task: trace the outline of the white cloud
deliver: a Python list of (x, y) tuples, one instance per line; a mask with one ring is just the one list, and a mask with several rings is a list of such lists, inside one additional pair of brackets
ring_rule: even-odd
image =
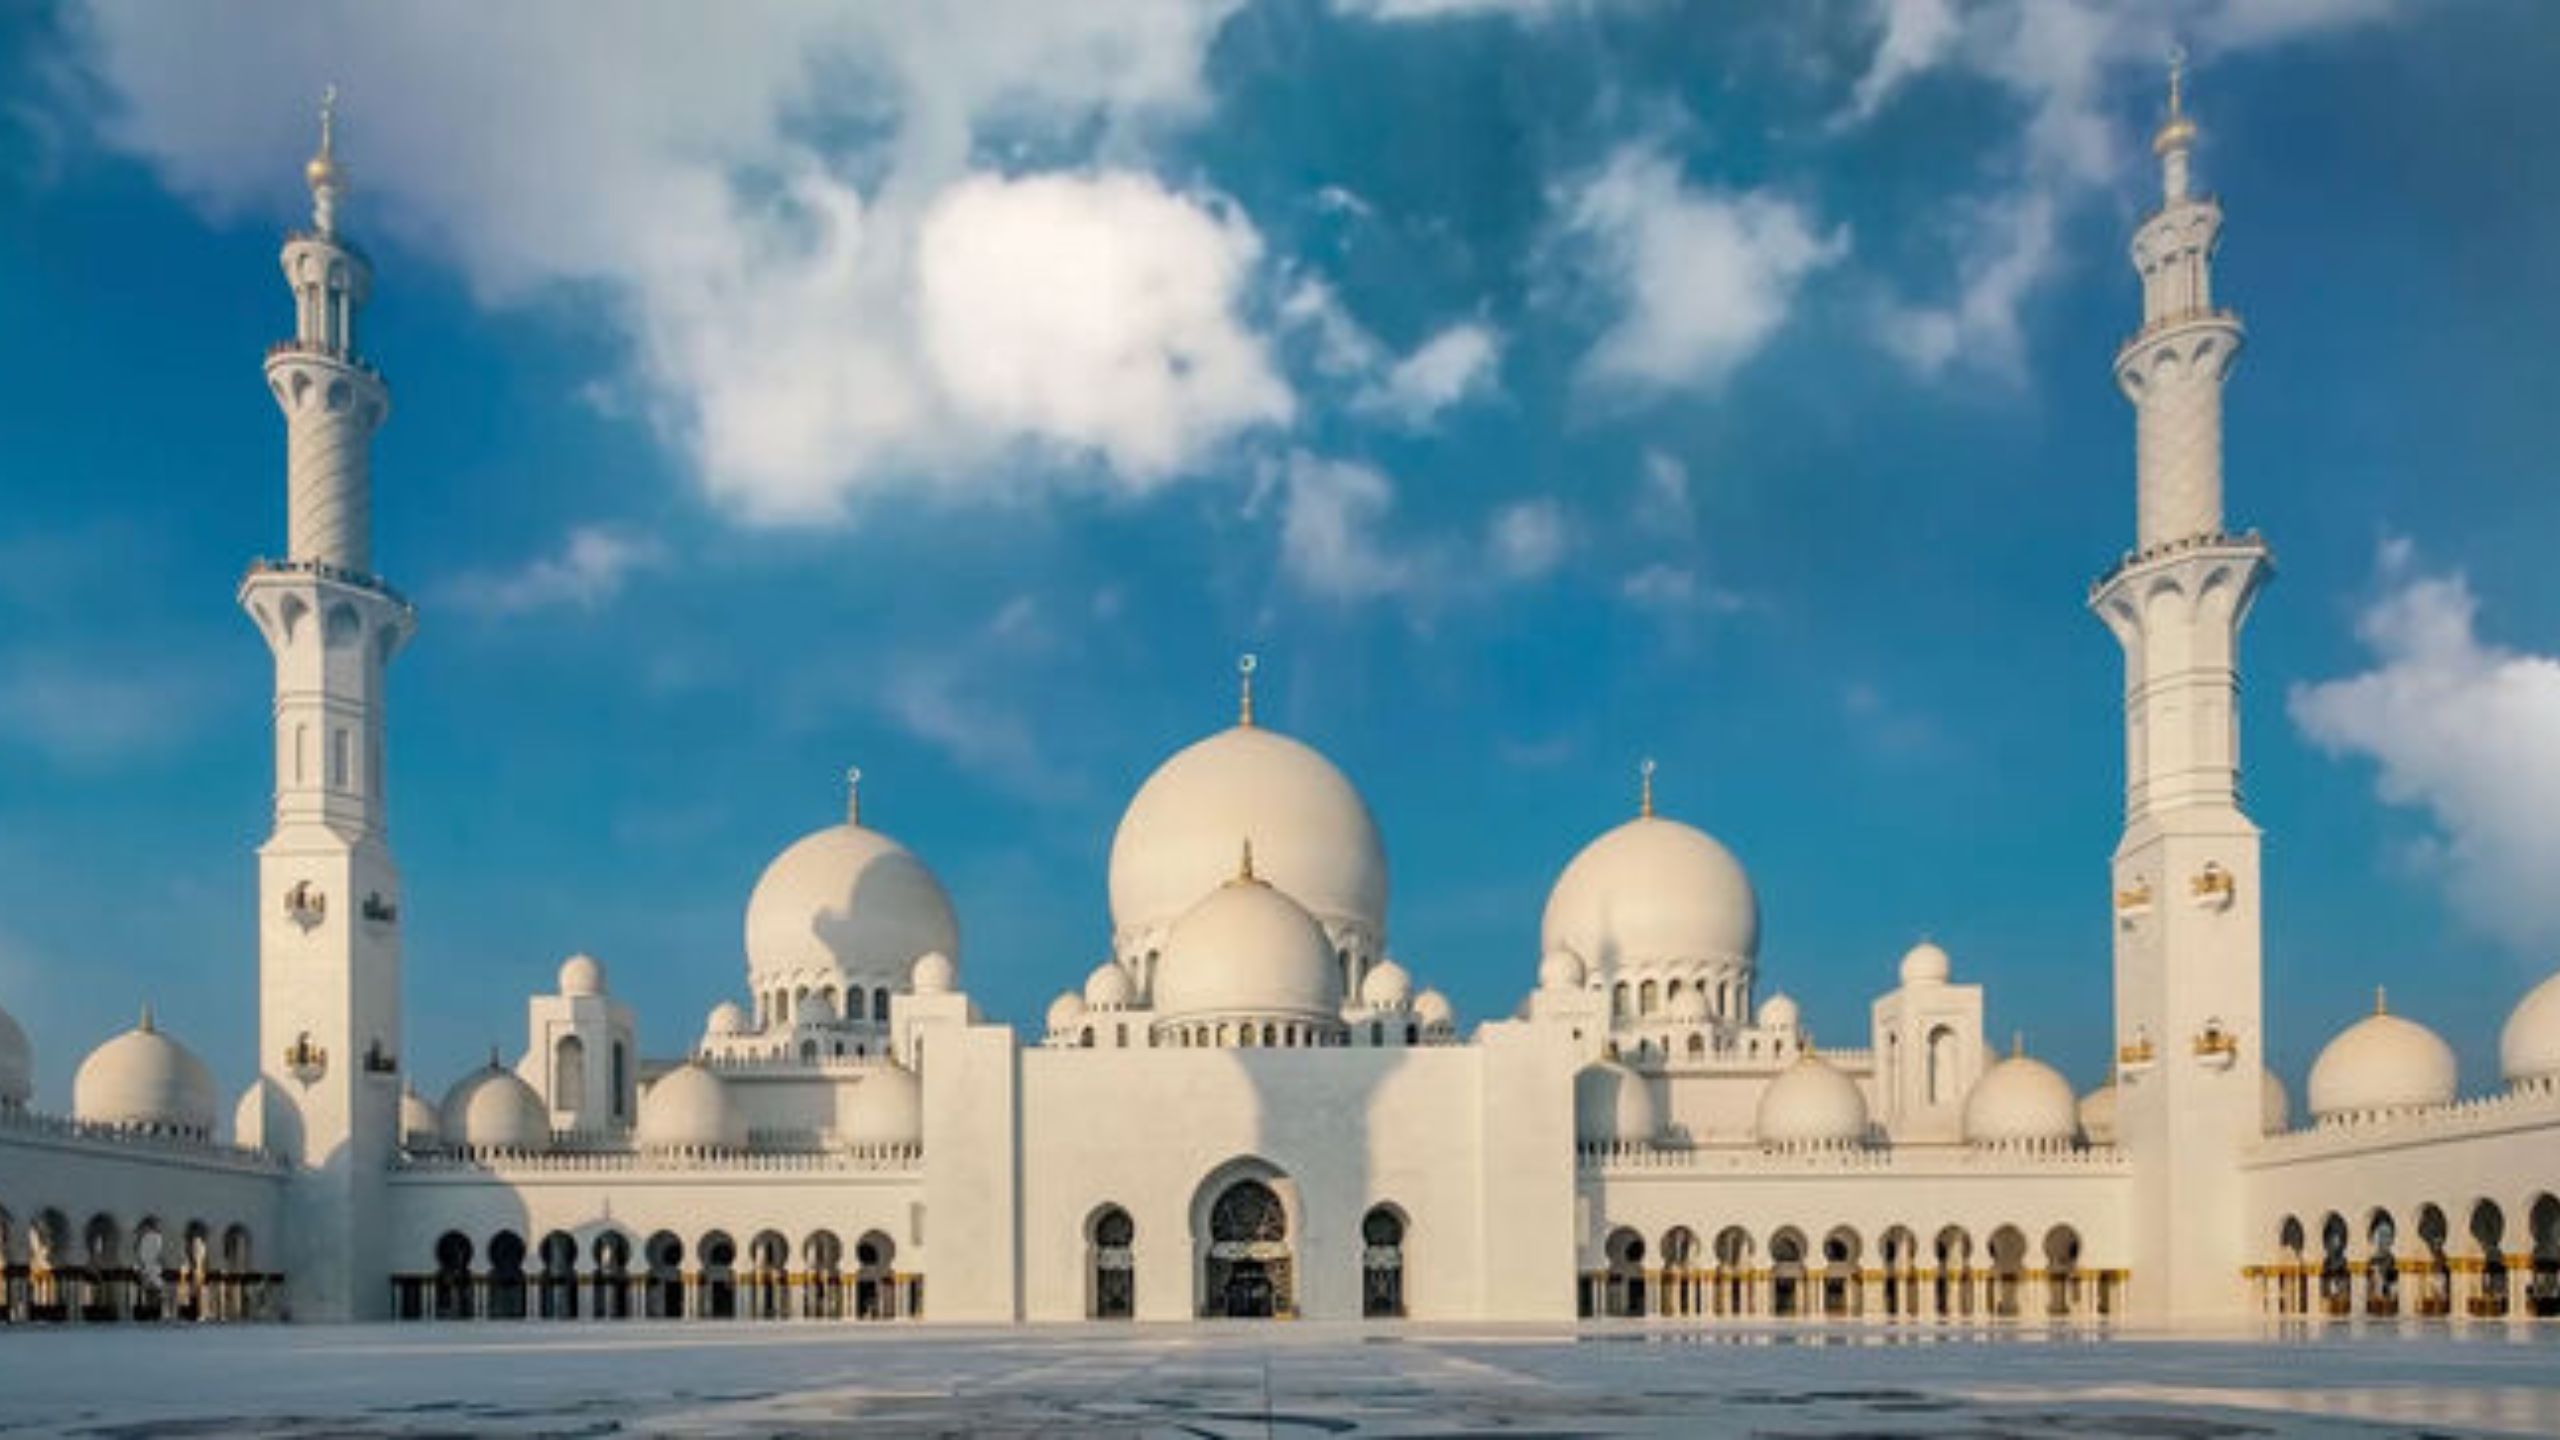
[(1445, 410), (1472, 397), (1492, 391), (1497, 381), (1501, 343), (1498, 332), (1482, 322), (1469, 321), (1452, 325), (1435, 334), (1387, 370), (1355, 399), (1357, 408), (1387, 415), (1412, 428), (1426, 427)]
[(2451, 902), (2471, 923), (2519, 948), (2546, 949), (2560, 939), (2560, 892), (2550, 881), (2560, 870), (2560, 657), (2514, 651), (2478, 637), (2476, 601), (2463, 574), (2418, 574), (2405, 543), (2393, 543), (2383, 553), (2384, 593), (2360, 615), (2355, 631), (2374, 658), (2370, 669), (2344, 678), (2293, 687), (2287, 706), (2298, 729), (2326, 754), (2364, 756), (2377, 764), (2377, 792), (2385, 803), (2424, 810), (2435, 828), (2433, 854)]
[(108, 765), (168, 749), (185, 739), (191, 717), (202, 712), (204, 677), (182, 664), (163, 662), (109, 668), (49, 655), (23, 654), (0, 661), (0, 741), (15, 741), (62, 765), (85, 767)]
[(605, 526), (589, 525), (572, 528), (558, 554), (536, 557), (514, 571), (478, 572), (458, 576), (444, 587), (444, 598), (459, 609), (489, 617), (503, 617), (559, 608), (595, 611), (618, 596), (633, 573), (665, 562), (665, 548), (651, 537), (629, 535)]
[(1620, 583), (1622, 597), (1639, 608), (1657, 610), (1685, 610), (1693, 604), (1698, 592), (1698, 579), (1692, 570), (1667, 563), (1653, 563), (1633, 572)]
[(1877, 341), (1925, 377), (1966, 366), (2013, 377), (2021, 374), (2020, 313), (2060, 262), (2055, 229), (2070, 207), (2119, 183), (2140, 151), (2126, 145), (2111, 79), (2128, 70), (2158, 81), (2173, 39), (2192, 44), (2202, 66), (2218, 56), (2292, 41), (2384, 17), (2394, 0), (2189, 0), (2144, 7), (2103, 6), (2088, 0), (1992, 0), (1955, 7), (1940, 0), (1870, 0), (1877, 45), (1834, 123), (1839, 128), (1869, 121), (1890, 105), (1912, 78), (1949, 65), (2001, 89), (2025, 111), (2014, 156), (1998, 166), (2015, 177), (2003, 191), (1956, 200), (1957, 273), (1949, 291), (1929, 301), (1891, 300), (1878, 308)]
[(973, 177), (947, 190), (926, 215), (919, 239), (921, 327), (933, 374), (955, 410), (968, 421), (1100, 454), (1123, 484), (1140, 491), (1158, 485), (1237, 430), (1289, 421), (1294, 397), (1268, 362), (1263, 342), (1239, 323), (1236, 305), (1262, 251), (1257, 233), (1233, 208), (1174, 195), (1146, 176), (1118, 173), (1095, 176)]
[(1375, 598), (1407, 587), (1419, 573), (1414, 564), (1383, 543), (1378, 530), (1394, 503), (1393, 487), (1383, 473), (1358, 462), (1335, 460), (1299, 452), (1289, 458), (1281, 483), (1281, 565), (1283, 573), (1303, 590), (1328, 599), (1347, 602)]
[(1561, 562), (1571, 542), (1570, 528), (1562, 507), (1552, 499), (1542, 498), (1510, 504), (1496, 511), (1488, 530), (1488, 551), (1496, 574), (1510, 580), (1533, 580), (1551, 573)]
[[(1224, 434), (1284, 411), (1231, 320), (1221, 333), (1210, 300), (1234, 301), (1251, 227), (1199, 200), (1147, 193), (1130, 177), (1151, 133), (1199, 113), (1202, 58), (1234, 0), (987, 0), (963, 26), (926, 0), (836, 4), (630, 4), (605, 25), (580, 8), (322, 4), (297, 8), (292, 25), (245, 26), (212, 12), (109, 0), (76, 20), (87, 60), (111, 98), (105, 135), (211, 214), (290, 213), (311, 121), (284, 97), (342, 85), (341, 150), (356, 183), (345, 223), (382, 253), (419, 252), (456, 266), (481, 302), (502, 307), (565, 296), (595, 303), (628, 334), (634, 398), (693, 462), (705, 491), (750, 521), (821, 522), (887, 485), (970, 492), (992, 483), (999, 451), (1022, 444), (1082, 450), (1136, 486), (1156, 483)], [(1104, 231), (1129, 248), (1130, 261), (1106, 277), (1136, 284), (1138, 310), (1099, 329), (1072, 326), (1063, 301), (1006, 317), (923, 299), (921, 263), (1069, 252), (1052, 276), (1089, 277)], [(1155, 381), (1125, 403), (1078, 394), (1052, 376), (948, 371), (927, 320), (982, 324), (997, 355), (1064, 338), (1078, 356), (1207, 358), (1216, 369), (1198, 384)], [(1050, 189), (965, 190), (989, 142), (1058, 141), (1075, 170)], [(920, 231), (955, 186), (980, 202), (951, 221), (927, 248)]]
[(1848, 253), (1846, 227), (1823, 232), (1807, 209), (1768, 190), (1729, 192), (1688, 185), (1673, 160), (1649, 145), (1628, 144), (1563, 198), (1561, 220), (1568, 233), (1584, 241), (1588, 276), (1613, 299), (1618, 317), (1584, 359), (1585, 380), (1650, 388), (1714, 387), (1771, 339), (1785, 320), (1803, 280)]
[(1659, 449), (1648, 448), (1641, 457), (1637, 496), (1631, 510), (1638, 527), (1652, 536), (1674, 540), (1684, 540), (1695, 537), (1696, 521), (1689, 470), (1677, 457)]
[(1487, 16), (1502, 16), (1533, 21), (1587, 0), (1335, 0), (1334, 8), (1339, 12), (1389, 23), (1426, 21)]

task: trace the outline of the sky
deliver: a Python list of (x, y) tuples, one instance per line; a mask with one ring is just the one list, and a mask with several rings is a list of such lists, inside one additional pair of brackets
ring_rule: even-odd
[(2083, 599), (2132, 540), (2132, 424), (2108, 365), (2139, 313), (2125, 242), (2152, 203), (2165, 52), (2185, 45), (2200, 178), (2228, 211), (2216, 283), (2250, 329), (2227, 399), (2229, 518), (2268, 535), (2279, 564), (2243, 648), (2247, 804), (2266, 832), (2268, 1050), (2289, 1085), (2377, 987), (2451, 1040), (2483, 1087), (2507, 1007), (2560, 960), (2560, 446), (2560, 107), (2560, 12), (2532, 2), (1835, 3), (1756, 7), (1649, 0), (988, 0), (981, 4), (539, 6), (10, 7), (0, 22), (0, 996), (36, 1039), (41, 1103), (62, 1107), (77, 1058), (147, 1002), (237, 1090), (254, 1063), (255, 847), (268, 820), (267, 655), (230, 599), (245, 561), (282, 548), (283, 435), (257, 367), (291, 316), (276, 264), (324, 83), (338, 85), (345, 227), (378, 270), (359, 340), (394, 395), (374, 452), (375, 563), (422, 611), (390, 686), (391, 833), (403, 869), (409, 1061), (428, 1090), (524, 1034), (522, 1004), (573, 950), (601, 956), (653, 1054), (677, 1052), (743, 983), (741, 912), (764, 862), (841, 812), (841, 771), (864, 768), (864, 815), (939, 871), (962, 916), (964, 988), (1020, 1026), (1108, 952), (1103, 860), (1121, 807), (1156, 763), (1232, 719), (1234, 657), (1257, 652), (1261, 718), (1331, 755), (1369, 798), (1393, 863), (1389, 950), (1473, 1021), (1506, 1015), (1534, 981), (1544, 893), (1578, 847), (1634, 811), (1638, 760), (1657, 758), (1660, 805), (1736, 850), (1764, 908), (1759, 992), (1795, 995), (1818, 1042), (1856, 1045), (1903, 948), (1932, 937), (1988, 992), (1987, 1025), (2094, 1085), (2108, 1064), (2108, 858), (2121, 820), (2120, 658)]

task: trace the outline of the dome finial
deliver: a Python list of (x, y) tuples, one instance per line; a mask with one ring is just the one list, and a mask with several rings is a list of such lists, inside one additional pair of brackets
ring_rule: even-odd
[(2388, 1014), (2386, 988), (2378, 984), (2375, 989), (2374, 1000), (2374, 1014), (2378, 1016)]
[(1640, 761), (1640, 818), (1651, 818), (1655, 815), (1654, 784), (1657, 762), (1649, 756)]
[(140, 1007), (137, 1029), (144, 1034), (156, 1033), (156, 1028), (153, 1008), (149, 1001), (145, 1000)]
[(490, 1046), (488, 1068), (493, 1071), (500, 1070), (504, 1068), (500, 1058), (500, 1047), (494, 1043)]
[(306, 166), (306, 181), (314, 196), (314, 228), (324, 235), (334, 234), (334, 211), (337, 192), (343, 188), (344, 176), (334, 157), (334, 119), (338, 88), (333, 83), (324, 87), (319, 110), (320, 134), (318, 149)]
[(2013, 1030), (2011, 1053), (2011, 1058), (2021, 1058), (2025, 1055), (2022, 1030)]
[(848, 826), (860, 826), (860, 803), (859, 788), (863, 774), (860, 766), (848, 766), (844, 772), (844, 781), (846, 788), (847, 822)]
[(2172, 44), (2168, 56), (2168, 86), (2166, 115), (2153, 140), (2154, 153), (2162, 160), (2164, 201), (2173, 203), (2187, 199), (2189, 187), (2187, 154), (2198, 134), (2196, 125), (2183, 111), (2183, 81), (2188, 55), (2182, 45)]
[(1258, 667), (1258, 657), (1254, 652), (1248, 651), (1240, 655), (1237, 661), (1237, 670), (1239, 678), (1239, 727), (1252, 729), (1256, 724), (1254, 706), (1253, 677)]
[(1254, 870), (1252, 841), (1249, 836), (1242, 839), (1239, 870), (1236, 879), (1242, 883), (1259, 883)]

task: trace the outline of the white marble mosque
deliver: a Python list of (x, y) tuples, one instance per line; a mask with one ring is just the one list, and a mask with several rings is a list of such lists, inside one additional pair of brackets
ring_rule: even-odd
[(275, 656), (275, 819), (258, 859), (260, 1070), (226, 1113), (209, 1070), (153, 1015), (89, 1053), (64, 1112), (35, 1103), (28, 1036), (0, 1014), (0, 1315), (13, 1322), (496, 1318), (1032, 1322), (1273, 1317), (1568, 1321), (1577, 1316), (1922, 1323), (2180, 1321), (2266, 1314), (2560, 1318), (2560, 976), (2520, 999), (2499, 1043), (2504, 1090), (2465, 1097), (2446, 1041), (2383, 1006), (2330, 1041), (2307, 1076), (2305, 1116), (2263, 1064), (2259, 833), (2238, 797), (2237, 635), (2270, 565), (2267, 543), (2224, 522), (2219, 396), (2244, 332), (2209, 289), (2223, 209), (2190, 185), (2193, 128), (2174, 89), (2157, 150), (2163, 194), (2131, 241), (2144, 309), (2113, 370), (2136, 415), (2136, 543), (2087, 596), (2125, 654), (2126, 808), (2103, 920), (2113, 938), (2111, 1083), (2082, 1096), (2047, 1062), (1985, 1040), (1983, 990), (1929, 942), (1885, 965), (1858, 1045), (1815, 1044), (1795, 1003), (1763, 981), (1755, 889), (1733, 852), (1644, 799), (1556, 877), (1515, 1013), (1469, 1024), (1392, 951), (1386, 847), (1358, 788), (1313, 746), (1256, 723), (1248, 665), (1236, 720), (1162, 762), (1131, 799), (1109, 854), (1110, 957), (1062, 989), (1033, 1034), (982, 1013), (965, 990), (961, 922), (930, 866), (857, 812), (784, 846), (745, 901), (743, 993), (717, 1002), (683, 1054), (646, 1056), (599, 960), (573, 955), (526, 1005), (523, 1047), (427, 1096), (403, 1061), (400, 882), (384, 820), (385, 671), (413, 633), (413, 607), (370, 569), (368, 450), (390, 396), (356, 342), (373, 269), (341, 229), (344, 180), (326, 128), (308, 169), (313, 223), (282, 246), (296, 326), (264, 362), (288, 434), (286, 555), (252, 564), (237, 597)]

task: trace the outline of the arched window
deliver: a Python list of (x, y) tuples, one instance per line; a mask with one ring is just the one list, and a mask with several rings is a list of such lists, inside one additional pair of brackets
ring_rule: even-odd
[(627, 1049), (623, 1041), (616, 1039), (611, 1043), (610, 1060), (612, 1095), (611, 1106), (614, 1117), (618, 1120), (627, 1118), (629, 1111), (629, 1081)]
[(1363, 1254), (1362, 1311), (1364, 1318), (1402, 1318), (1406, 1313), (1404, 1267), (1405, 1219), (1391, 1206), (1382, 1205), (1372, 1208), (1362, 1220)]
[(1642, 982), (1638, 992), (1639, 998), (1638, 1002), (1640, 1015), (1650, 1016), (1658, 1012), (1660, 998), (1656, 981), (1648, 979)]
[(1126, 1211), (1115, 1205), (1100, 1210), (1089, 1224), (1091, 1304), (1090, 1319), (1128, 1319), (1134, 1317), (1134, 1223)]
[(555, 1046), (551, 1093), (551, 1104), (555, 1110), (578, 1111), (584, 1109), (586, 1081), (584, 1047), (581, 1039), (573, 1034), (560, 1037)]
[(874, 989), (873, 998), (872, 1019), (877, 1022), (887, 1022), (890, 1017), (890, 992), (885, 986)]
[(1953, 1099), (1957, 1078), (1956, 1039), (1952, 1028), (1941, 1026), (1930, 1031), (1927, 1042), (1927, 1062), (1926, 1091), (1928, 1103), (1934, 1107), (1948, 1103)]

